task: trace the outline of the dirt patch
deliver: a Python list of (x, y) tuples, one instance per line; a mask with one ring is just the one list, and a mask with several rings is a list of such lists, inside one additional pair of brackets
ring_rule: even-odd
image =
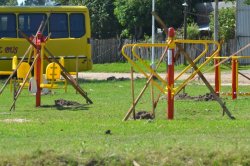
[(135, 119), (154, 119), (154, 117), (151, 113), (144, 111), (140, 111), (135, 114)]
[(175, 99), (184, 100), (188, 100), (203, 101), (211, 101), (215, 100), (212, 94), (211, 93), (207, 93), (204, 95), (194, 96), (190, 96), (186, 93), (181, 93), (183, 94), (179, 94), (175, 96)]
[(129, 78), (122, 77), (118, 78), (114, 77), (116, 76), (110, 76), (112, 77), (108, 77), (107, 80), (108, 81), (120, 81), (129, 80)]
[(62, 99), (57, 99), (59, 100), (55, 100), (55, 106), (58, 107), (76, 107), (81, 106), (81, 104), (77, 102), (73, 101), (70, 101)]
[(30, 122), (30, 120), (24, 119), (18, 118), (20, 119), (14, 118), (16, 119), (7, 119), (1, 120), (2, 122), (9, 123), (21, 123)]
[(88, 110), (89, 104), (81, 104), (75, 101), (71, 101), (63, 99), (59, 99), (54, 101), (55, 103), (55, 105), (51, 106), (48, 107), (56, 107), (56, 109), (62, 111), (62, 110), (77, 111), (84, 110)]

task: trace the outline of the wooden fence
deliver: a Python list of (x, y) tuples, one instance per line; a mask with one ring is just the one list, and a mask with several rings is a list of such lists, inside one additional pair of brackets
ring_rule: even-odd
[[(122, 56), (121, 51), (123, 45), (130, 43), (136, 43), (132, 41), (125, 39), (126, 40), (112, 39), (107, 39), (103, 40), (92, 40), (92, 52), (93, 58), (92, 56), (93, 62), (94, 64), (103, 63), (124, 62), (126, 62), (126, 59)], [(228, 42), (223, 44), (222, 47), (221, 52), (221, 56), (229, 56), (236, 52), (237, 51), (236, 46), (236, 41), (237, 40), (233, 39)], [(187, 44), (186, 48), (192, 59), (194, 59), (203, 51), (204, 47), (203, 45), (191, 44)], [(140, 48), (136, 50), (138, 51), (137, 52), (141, 57), (142, 58), (147, 60), (151, 60), (151, 48)], [(164, 48), (155, 48), (155, 59), (159, 59), (164, 50)], [(209, 50), (205, 57), (201, 58), (199, 62), (204, 62), (205, 58), (211, 54), (213, 50), (213, 45), (209, 46)], [(184, 64), (184, 59), (182, 55), (176, 63), (177, 64)], [(131, 52), (132, 51), (128, 49), (126, 52), (130, 57), (132, 56)]]

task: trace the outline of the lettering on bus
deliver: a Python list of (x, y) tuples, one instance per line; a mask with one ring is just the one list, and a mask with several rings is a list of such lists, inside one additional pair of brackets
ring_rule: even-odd
[(18, 50), (18, 47), (12, 46), (8, 46), (6, 47), (0, 47), (0, 55), (2, 53), (6, 53), (17, 54)]

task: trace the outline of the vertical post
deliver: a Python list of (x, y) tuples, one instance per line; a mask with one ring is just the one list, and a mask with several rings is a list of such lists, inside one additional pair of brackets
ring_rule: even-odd
[(41, 71), (41, 55), (40, 50), (37, 50), (37, 54), (38, 58), (36, 64), (36, 70), (35, 74), (37, 86), (36, 99), (36, 107), (39, 107), (41, 104), (41, 90), (40, 86), (41, 82), (41, 76), (40, 78), (41, 73), (40, 75)]
[(215, 91), (218, 96), (220, 95), (220, 92), (221, 80), (220, 65), (218, 65), (219, 63), (219, 59), (215, 59), (214, 61), (215, 69)]
[[(187, 13), (188, 5), (186, 1), (186, 0), (185, 1), (182, 5), (184, 8), (184, 39), (187, 39)], [(187, 65), (186, 59), (184, 58), (183, 64), (186, 65)], [(186, 44), (184, 43), (183, 47), (184, 45), (184, 51), (186, 51)]]
[[(14, 77), (13, 84), (13, 90), (14, 88), (13, 93), (13, 101), (15, 101), (16, 96), (17, 92), (17, 87), (16, 83), (17, 85), (17, 80), (16, 79), (18, 78)], [(15, 102), (14, 102), (13, 109), (11, 110), (15, 111)], [(11, 82), (10, 84), (12, 84)]]
[(233, 100), (237, 98), (237, 78), (238, 80), (237, 75), (238, 74), (237, 67), (237, 62), (238, 64), (237, 59), (238, 58), (232, 57), (232, 98)]
[[(169, 45), (168, 52), (168, 72), (167, 70), (168, 75), (167, 79), (170, 89), (168, 89), (168, 108), (167, 112), (168, 116), (168, 119), (171, 120), (174, 118), (174, 90), (173, 92), (174, 84), (174, 61), (175, 43), (173, 42)], [(172, 27), (168, 29), (168, 40), (173, 40), (173, 39), (175, 35), (175, 31)]]
[[(79, 57), (78, 56), (76, 56), (76, 82), (79, 85), (79, 82), (78, 82), (78, 68), (79, 68)], [(76, 89), (76, 95), (78, 93)], [(67, 82), (66, 82), (66, 85), (65, 86), (67, 86)], [(66, 80), (67, 81), (67, 80)], [(66, 88), (66, 87), (65, 87)], [(66, 92), (66, 91), (65, 91)]]
[(135, 120), (136, 119), (135, 116), (135, 103), (134, 88), (134, 70), (132, 66), (131, 67), (131, 89), (132, 101), (133, 111), (132, 109), (133, 113), (133, 119)]
[[(152, 16), (152, 44), (156, 43), (155, 42), (155, 19), (153, 14)], [(155, 67), (155, 60), (154, 62), (155, 58), (155, 49), (156, 48), (152, 47), (152, 52), (151, 63), (151, 67), (154, 71)], [(155, 0), (152, 0), (152, 12), (156, 11), (155, 10)]]
[(154, 92), (154, 86), (151, 80), (151, 94), (152, 108), (152, 115), (155, 119), (155, 105)]
[(40, 85), (42, 81), (42, 77), (43, 67), (42, 69), (43, 62), (44, 46), (44, 40), (42, 35), (41, 32), (38, 32), (37, 35), (35, 42), (36, 46), (36, 50), (34, 52), (35, 56), (38, 56), (37, 61), (35, 65), (35, 78), (37, 87), (36, 98), (36, 107), (42, 106), (41, 105), (41, 89)]

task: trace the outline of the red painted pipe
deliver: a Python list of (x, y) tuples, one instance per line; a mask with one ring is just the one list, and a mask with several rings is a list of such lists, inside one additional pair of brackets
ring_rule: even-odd
[(237, 80), (236, 76), (237, 78), (237, 72), (236, 74), (237, 70), (236, 67), (237, 69), (237, 59), (234, 59), (233, 57), (232, 62), (232, 98), (233, 100), (237, 98)]
[(217, 59), (214, 60), (214, 65), (216, 66), (215, 69), (215, 91), (218, 96), (219, 96), (220, 92), (220, 66), (217, 64), (219, 64), (219, 60)]
[[(168, 53), (168, 69), (167, 73), (168, 75), (167, 79), (169, 87), (173, 88), (174, 86), (174, 58), (175, 50), (173, 46), (169, 46)], [(171, 120), (174, 118), (174, 92), (170, 89), (168, 89), (168, 110), (167, 108), (168, 119)], [(169, 28), (168, 31), (168, 37), (169, 39), (173, 39), (175, 32), (174, 28)]]
[(36, 107), (42, 106), (41, 105), (41, 90), (40, 86), (41, 82), (41, 50), (42, 34), (39, 32), (38, 32), (36, 40), (37, 52), (38, 56), (37, 54), (38, 58), (36, 64), (36, 74), (35, 72), (36, 76), (37, 87), (36, 98)]

